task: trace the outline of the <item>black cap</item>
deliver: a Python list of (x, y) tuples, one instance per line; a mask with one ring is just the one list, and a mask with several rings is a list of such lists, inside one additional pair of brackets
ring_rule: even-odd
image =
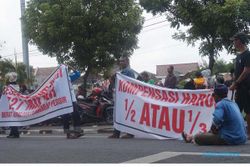
[(233, 41), (234, 40), (238, 39), (244, 44), (248, 44), (249, 42), (249, 36), (243, 32), (238, 32), (240, 33), (237, 33), (232, 37), (229, 39)]
[(222, 97), (227, 96), (228, 90), (227, 86), (223, 84), (217, 84), (214, 89), (214, 94), (219, 95), (217, 96)]

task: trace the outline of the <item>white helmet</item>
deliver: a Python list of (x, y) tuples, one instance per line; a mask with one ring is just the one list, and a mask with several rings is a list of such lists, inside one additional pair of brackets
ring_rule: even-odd
[(9, 82), (16, 82), (17, 80), (17, 73), (15, 72), (10, 72), (6, 74), (5, 77)]
[(206, 70), (201, 71), (203, 77), (207, 78), (211, 76), (211, 70), (210, 69), (206, 69)]

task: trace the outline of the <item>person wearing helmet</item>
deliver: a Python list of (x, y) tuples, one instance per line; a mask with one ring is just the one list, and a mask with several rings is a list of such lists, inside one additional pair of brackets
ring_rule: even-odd
[[(5, 75), (6, 81), (6, 85), (9, 86), (13, 87), (16, 91), (20, 91), (20, 88), (18, 84), (17, 83), (17, 73), (15, 72), (10, 72)], [(10, 132), (8, 136), (6, 137), (9, 138), (19, 138), (20, 136), (19, 131), (17, 126), (11, 126), (10, 128)]]
[(155, 83), (153, 79), (150, 79), (149, 74), (147, 72), (143, 72), (142, 74), (141, 72), (142, 81), (146, 83), (148, 83), (152, 85), (156, 84)]
[(198, 70), (195, 74), (194, 82), (195, 84), (195, 88), (198, 89), (205, 89), (206, 87), (206, 81), (201, 72), (199, 71)]

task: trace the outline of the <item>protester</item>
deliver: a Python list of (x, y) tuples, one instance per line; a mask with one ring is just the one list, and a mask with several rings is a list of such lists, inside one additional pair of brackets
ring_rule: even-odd
[[(119, 62), (119, 64), (121, 71), (120, 73), (129, 77), (134, 78), (135, 78), (134, 72), (133, 71), (130, 67), (129, 58), (127, 57), (120, 57)], [(110, 137), (109, 135), (109, 138), (120, 138), (120, 135), (120, 131), (116, 129), (114, 129), (113, 133)], [(123, 136), (121, 138), (132, 138), (135, 136), (131, 134), (126, 133), (128, 134), (126, 134)]]
[[(6, 74), (5, 77), (7, 82), (6, 83), (7, 86), (9, 86), (13, 87), (16, 91), (20, 91), (20, 88), (18, 84), (17, 83), (17, 73), (15, 72), (10, 72)], [(8, 136), (6, 137), (9, 138), (19, 138), (20, 136), (19, 131), (17, 126), (11, 126), (10, 128), (10, 132)]]
[(191, 78), (189, 78), (185, 81), (187, 81), (184, 86), (184, 89), (195, 90), (196, 89), (195, 86), (194, 80)]
[(114, 99), (114, 95), (115, 91), (114, 93), (115, 83), (115, 78), (116, 74), (112, 74), (114, 75), (111, 75), (109, 79), (110, 81), (110, 83), (108, 87), (108, 96), (110, 99)]
[[(20, 92), (24, 95), (28, 95), (30, 93), (26, 85), (25, 84), (21, 84), (19, 85), (20, 89)], [(22, 127), (21, 128), (21, 129), (26, 130), (27, 130), (31, 127), (29, 126), (24, 126)]]
[(234, 69), (233, 67), (230, 71), (230, 78), (231, 76), (230, 80), (226, 80), (225, 83), (226, 86), (229, 87), (233, 84), (234, 78)]
[(137, 76), (136, 79), (143, 82), (143, 79), (141, 74)]
[[(76, 100), (77, 102), (73, 87), (71, 82), (75, 81), (76, 80), (80, 77), (80, 72), (71, 67), (68, 68), (71, 68), (73, 71), (73, 73), (70, 73), (69, 76), (69, 83), (71, 91), (71, 96), (73, 104), (73, 112), (70, 114), (65, 114), (62, 116), (63, 122), (64, 133), (66, 133), (67, 138), (70, 139), (75, 139), (80, 137), (84, 135), (83, 132), (83, 131), (80, 126), (80, 114), (79, 114), (77, 105)], [(73, 126), (74, 130), (72, 131), (70, 131), (70, 122), (71, 116), (73, 121)]]
[(213, 115), (213, 122), (211, 128), (209, 132), (205, 133), (196, 134), (195, 136), (189, 135), (184, 132), (182, 134), (183, 139), (188, 143), (194, 142), (195, 143), (199, 145), (236, 145), (243, 144), (247, 141), (247, 137), (246, 130), (243, 118), (237, 105), (237, 104), (227, 98), (228, 89), (226, 85), (222, 84), (220, 84), (215, 86), (213, 96), (216, 103), (216, 107), (214, 112)]
[(164, 86), (168, 88), (172, 88), (172, 89), (176, 88), (177, 83), (177, 79), (175, 75), (174, 74), (174, 66), (170, 65), (172, 66), (169, 66), (167, 72), (168, 70), (168, 74), (165, 79)]
[(101, 95), (103, 90), (101, 89), (103, 88), (98, 87), (94, 87), (91, 92), (91, 93), (88, 97), (88, 99), (92, 101), (92, 102), (97, 101), (100, 97)]
[(86, 98), (86, 93), (82, 85), (80, 86), (78, 86), (78, 90), (76, 96), (78, 98)]
[(149, 78), (149, 74), (147, 72), (143, 72), (141, 75), (142, 79), (143, 82), (148, 83), (154, 85), (154, 80)]
[(206, 87), (206, 81), (201, 72), (199, 71), (198, 70), (195, 74), (194, 82), (195, 84), (195, 88), (198, 89), (205, 89)]
[(225, 84), (225, 80), (223, 76), (224, 75), (218, 74), (217, 74), (215, 78), (216, 78), (215, 81), (215, 85), (221, 84)]
[(164, 87), (164, 85), (162, 81), (160, 80), (156, 82), (155, 85), (162, 87)]
[(236, 90), (235, 99), (235, 100), (238, 105), (241, 111), (245, 110), (244, 111), (246, 114), (247, 127), (248, 139), (250, 139), (250, 52), (247, 46), (249, 42), (249, 38), (246, 34), (241, 32), (234, 35), (231, 39), (233, 41), (235, 49), (237, 50), (239, 54), (237, 55), (235, 63), (235, 79), (233, 83), (230, 87), (230, 90)]
[(25, 84), (21, 84), (20, 86), (19, 84), (20, 90), (20, 92), (25, 95), (28, 95), (30, 93), (26, 85)]
[(211, 70), (209, 69), (204, 69), (206, 70), (202, 70), (201, 73), (202, 75), (205, 79), (206, 87), (210, 89), (210, 88), (214, 88), (215, 81), (214, 80), (212, 76), (211, 75)]

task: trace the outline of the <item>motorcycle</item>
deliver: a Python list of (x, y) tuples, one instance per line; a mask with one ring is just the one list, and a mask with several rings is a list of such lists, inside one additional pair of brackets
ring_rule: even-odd
[(106, 92), (103, 90), (99, 88), (95, 88), (90, 95), (86, 98), (79, 96), (77, 98), (78, 111), (79, 111), (81, 119), (81, 123), (104, 122), (103, 121), (110, 125), (113, 124), (113, 116), (114, 104), (112, 99), (108, 94), (108, 92)]

